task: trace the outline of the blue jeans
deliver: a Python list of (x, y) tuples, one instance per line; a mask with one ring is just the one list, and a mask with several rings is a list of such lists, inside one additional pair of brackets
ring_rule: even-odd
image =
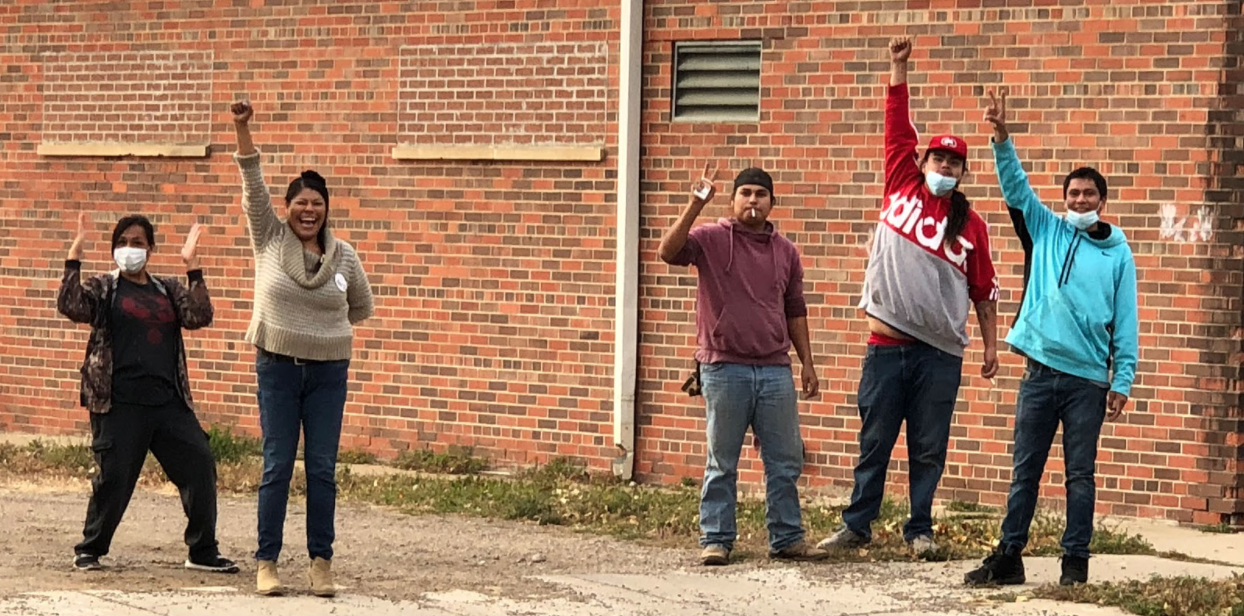
[(760, 454), (764, 467), (766, 490), (766, 521), (771, 552), (781, 550), (802, 540), (804, 535), (797, 486), (803, 464), (803, 443), (800, 434), (796, 395), (791, 368), (787, 366), (758, 366), (722, 363), (700, 365), (702, 390), (707, 406), (707, 430), (708, 452), (700, 505), (701, 545), (721, 545), (730, 551), (736, 538), (737, 468), (746, 432), (749, 425), (760, 442)]
[(256, 363), (264, 464), (258, 496), (258, 549), (255, 555), (256, 560), (276, 561), (281, 551), (289, 491), (301, 429), (305, 436), (304, 461), (307, 483), (307, 546), (310, 557), (331, 560), (333, 551), (336, 491), (335, 470), (347, 390), (348, 360), (307, 363), (296, 363), (290, 358), (258, 350)]
[(1057, 371), (1030, 359), (1018, 396), (1014, 436), (1013, 474), (1000, 546), (1008, 553), (1020, 554), (1027, 544), (1030, 525), (1036, 509), (1041, 478), (1060, 420), (1063, 426), (1063, 441), (1067, 511), (1062, 547), (1066, 555), (1087, 558), (1092, 537), (1095, 502), (1095, 464), (1098, 440), (1104, 419), (1109, 387)]
[(962, 358), (918, 342), (899, 346), (868, 345), (857, 400), (862, 422), (860, 437), (860, 458), (854, 470), (855, 483), (850, 504), (843, 514), (845, 526), (859, 535), (871, 538), (871, 523), (878, 517), (883, 499), (887, 468), (902, 424), (906, 420), (911, 514), (902, 532), (906, 541), (933, 534), (931, 509), (935, 493), (944, 469), (951, 422), (961, 378)]

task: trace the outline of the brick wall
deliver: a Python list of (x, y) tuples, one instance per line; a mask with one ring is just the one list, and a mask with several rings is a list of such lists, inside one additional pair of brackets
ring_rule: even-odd
[(197, 51), (119, 51), (97, 46), (93, 51), (81, 53), (70, 52), (41, 54), (42, 100), (42, 143), (81, 142), (137, 142), (178, 144), (208, 141), (211, 122), (212, 58), (210, 49)]
[[(611, 148), (615, 137), (618, 13), (613, 3), (494, 0), (455, 2), (302, 1), (243, 3), (130, 1), (97, 4), (5, 3), (0, 12), (5, 41), (0, 78), (0, 308), (0, 396), (0, 426), (13, 431), (82, 432), (87, 424), (74, 392), (86, 332), (56, 315), (53, 298), (78, 210), (91, 210), (95, 223), (86, 270), (111, 268), (106, 236), (123, 213), (146, 212), (157, 225), (156, 271), (177, 272), (177, 248), (195, 220), (211, 226), (200, 248), (217, 310), (215, 327), (187, 335), (195, 394), (205, 421), (224, 422), (257, 434), (252, 352), (242, 339), (251, 307), (251, 271), (227, 106), (235, 97), (250, 96), (259, 112), (253, 129), (275, 194), (303, 168), (316, 168), (329, 179), (334, 228), (360, 250), (376, 294), (377, 317), (358, 329), (343, 446), (388, 453), (413, 447), (471, 445), (504, 464), (527, 464), (554, 454), (584, 457), (603, 469), (612, 453), (611, 429), (614, 170), (606, 163), (397, 161), (389, 153), (397, 144), (439, 144), (459, 134), (468, 143), (494, 145), (598, 145)], [(40, 142), (182, 142), (187, 131), (212, 144), (206, 159), (50, 158), (35, 155)]]
[[(260, 111), (254, 127), (274, 191), (305, 167), (329, 177), (336, 230), (359, 248), (376, 292), (378, 317), (359, 328), (343, 446), (389, 454), (406, 448), (469, 445), (505, 466), (573, 454), (605, 469), (610, 457), (615, 171), (619, 3), (605, 0), (507, 0), (378, 2), (293, 0), (227, 8), (205, 1), (53, 5), (21, 0), (0, 7), (0, 309), (0, 428), (61, 434), (85, 430), (74, 392), (85, 333), (54, 313), (54, 294), (76, 211), (96, 212), (88, 270), (109, 267), (106, 235), (120, 214), (141, 211), (154, 217), (161, 242), (153, 267), (176, 272), (176, 248), (193, 221), (211, 225), (201, 250), (217, 307), (217, 325), (187, 337), (196, 392), (204, 419), (257, 432), (251, 352), (242, 340), (250, 309), (251, 269), (225, 106), (247, 95)], [(1240, 187), (1239, 2), (1008, 3), (1008, 8), (984, 8), (981, 2), (648, 0), (645, 7), (642, 293), (637, 472), (649, 481), (701, 475), (703, 409), (677, 390), (692, 361), (694, 277), (655, 259), (658, 237), (683, 205), (691, 173), (710, 157), (733, 171), (753, 163), (773, 170), (782, 200), (775, 219), (804, 253), (813, 340), (824, 394), (804, 407), (808, 483), (816, 489), (849, 486), (858, 422), (854, 396), (866, 329), (854, 307), (862, 281), (862, 251), (880, 199), (884, 42), (895, 33), (915, 34), (913, 105), (921, 132), (955, 130), (974, 143), (970, 197), (991, 225), (1004, 292), (1003, 323), (1009, 325), (1020, 281), (1021, 255), (1000, 201), (980, 119), (985, 86), (1009, 85), (1015, 137), (1041, 197), (1057, 204), (1060, 177), (1077, 164), (1096, 164), (1113, 181), (1110, 214), (1129, 231), (1140, 269), (1143, 320), (1140, 374), (1128, 416), (1104, 431), (1099, 465), (1100, 511), (1212, 523), (1241, 512), (1238, 383), (1241, 314)], [(980, 361), (979, 345), (969, 350), (942, 497), (1001, 504), (1009, 481), (1010, 422), (1021, 365), (1008, 353), (994, 387), (972, 375)], [(761, 121), (689, 125), (670, 121), (671, 52), (675, 40), (763, 40)], [(610, 155), (603, 162), (395, 161), (391, 149), (398, 145), (602, 145)], [(101, 140), (148, 143), (209, 142), (206, 159), (38, 157), (39, 143)], [(1057, 450), (1044, 496), (1058, 499), (1061, 467)], [(758, 463), (749, 448), (743, 478), (758, 483)], [(905, 482), (901, 442), (891, 478)]]
[[(1240, 232), (1238, 89), (1238, 24), (1239, 2), (1004, 3), (958, 2), (702, 2), (653, 0), (647, 9), (644, 156), (645, 226), (640, 450), (641, 472), (662, 478), (698, 474), (704, 455), (701, 408), (677, 390), (694, 348), (694, 278), (686, 270), (653, 263), (660, 234), (686, 203), (686, 187), (705, 159), (719, 160), (733, 172), (754, 163), (775, 172), (778, 226), (803, 250), (812, 337), (824, 393), (819, 402), (801, 403), (811, 485), (850, 486), (859, 423), (855, 397), (867, 328), (856, 309), (865, 261), (862, 246), (873, 228), (881, 199), (883, 101), (889, 37), (906, 33), (917, 38), (911, 82), (915, 120), (923, 135), (947, 131), (967, 136), (973, 148), (967, 195), (989, 223), (1003, 290), (1003, 336), (1012, 320), (1022, 280), (1022, 256), (997, 189), (982, 111), (986, 88), (1009, 86), (1014, 138), (1040, 196), (1049, 204), (1061, 204), (1061, 176), (1082, 163), (1097, 166), (1111, 181), (1110, 217), (1127, 229), (1139, 268), (1142, 319), (1140, 373), (1127, 416), (1104, 429), (1099, 460), (1099, 512), (1218, 522), (1224, 513), (1241, 514), (1237, 385), (1241, 289)], [(941, 496), (1003, 505), (1009, 484), (1012, 415), (1022, 366), (1018, 357), (1005, 352), (1001, 372), (993, 385), (977, 376), (982, 355), (978, 341), (969, 349)], [(760, 122), (696, 125), (671, 120), (671, 67), (674, 41), (740, 39), (763, 41)], [(906, 452), (901, 439), (890, 468), (895, 495), (905, 497)], [(1061, 497), (1061, 447), (1056, 446), (1043, 496)], [(749, 446), (743, 478), (758, 482), (760, 465)], [(707, 220), (728, 212), (721, 197), (704, 215)]]

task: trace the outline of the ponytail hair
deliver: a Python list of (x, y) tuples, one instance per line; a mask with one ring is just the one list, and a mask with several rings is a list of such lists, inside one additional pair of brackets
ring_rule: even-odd
[(965, 195), (956, 188), (952, 193), (950, 199), (950, 211), (947, 220), (944, 236), (946, 245), (953, 244), (962, 234), (966, 226), (971, 205)]

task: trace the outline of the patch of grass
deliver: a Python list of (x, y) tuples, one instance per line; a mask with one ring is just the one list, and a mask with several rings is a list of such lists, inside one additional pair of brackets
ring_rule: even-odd
[(578, 482), (589, 482), (594, 478), (583, 462), (567, 457), (557, 457), (550, 460), (545, 465), (538, 465), (517, 473), (519, 478), (545, 484), (563, 481)]
[(954, 500), (947, 503), (945, 508), (948, 512), (969, 513), (996, 513), (997, 509), (983, 504), (963, 501)]
[(259, 439), (243, 435), (234, 435), (231, 428), (217, 425), (210, 425), (207, 431), (209, 442), (209, 446), (218, 464), (225, 463), (237, 463), (249, 457), (262, 455), (262, 445)]
[(1172, 551), (1162, 551), (1155, 554), (1158, 557), (1171, 560), (1194, 563), (1217, 565), (1232, 567), (1239, 567), (1237, 563), (1191, 556), (1180, 552)]
[(1134, 581), (1080, 585), (1067, 587), (1046, 585), (1036, 589), (1034, 596), (1053, 600), (1114, 606), (1142, 616), (1244, 616), (1244, 576), (1236, 574), (1229, 580), (1213, 580), (1188, 576), (1172, 577), (1155, 577), (1145, 581)]
[(369, 452), (358, 450), (342, 450), (338, 452), (338, 464), (359, 464), (368, 465), (377, 464), (378, 461), (376, 455)]
[[(238, 462), (221, 464), (217, 463), (217, 484), (219, 492), (239, 495), (247, 495), (256, 493), (259, 485), (262, 473), (262, 460), (257, 457), (249, 457)], [(291, 492), (295, 482), (302, 476), (303, 470), (295, 468), (295, 478), (291, 482)]]
[(19, 448), (14, 444), (6, 442), (0, 442), (0, 467), (7, 466), (16, 461), (20, 455)]
[(89, 474), (95, 466), (93, 452), (90, 446), (86, 444), (59, 444), (47, 442), (40, 440), (34, 440), (27, 444), (26, 449), (30, 456), (51, 467), (76, 475)]
[(1157, 555), (1157, 551), (1149, 541), (1137, 534), (1133, 534), (1120, 530), (1118, 526), (1109, 526), (1099, 523), (1091, 541), (1089, 551), (1093, 554), (1126, 554)]
[[(399, 507), (409, 513), (456, 513), (570, 526), (587, 531), (666, 544), (693, 545), (698, 535), (698, 490), (690, 485), (665, 488), (624, 484), (611, 476), (589, 473), (582, 464), (566, 459), (559, 459), (508, 478), (480, 477), (401, 477), (365, 478), (342, 475), (341, 494), (364, 501)], [(1000, 536), (997, 520), (942, 518), (935, 523), (936, 539), (943, 548), (929, 560), (974, 559), (989, 554)], [(873, 528), (873, 543), (866, 549), (834, 556), (839, 561), (886, 561), (915, 559), (902, 538), (902, 527), (908, 515), (907, 503), (886, 501)], [(768, 553), (763, 500), (746, 499), (739, 502), (736, 518), (739, 532), (734, 555)], [(841, 524), (841, 507), (806, 507), (802, 517), (810, 540), (817, 540), (834, 532)], [(1030, 540), (1040, 555), (1057, 555), (1063, 526), (1061, 518), (1041, 513)], [(1136, 536), (1124, 535), (1104, 526), (1097, 531), (1097, 540), (1107, 553), (1130, 549), (1152, 554), (1152, 547)]]
[(487, 461), (473, 456), (473, 450), (467, 449), (443, 452), (434, 452), (426, 449), (410, 450), (403, 452), (390, 465), (402, 469), (444, 474), (476, 474), (488, 469)]
[[(694, 486), (654, 487), (623, 482), (609, 474), (592, 473), (579, 461), (561, 457), (509, 477), (478, 475), (486, 464), (466, 451), (439, 453), (422, 450), (408, 452), (393, 465), (439, 474), (362, 476), (351, 473), (349, 463), (338, 467), (338, 488), (341, 498), (392, 507), (411, 514), (454, 514), (562, 525), (590, 532), (669, 545), (694, 546), (699, 535), (699, 490)], [(926, 560), (978, 559), (991, 552), (1000, 536), (999, 522), (989, 518), (949, 515), (934, 520), (935, 539), (942, 548)], [(30, 448), (0, 448), (0, 474), (26, 473), (40, 477), (68, 472), (88, 475), (92, 467), (89, 448), (40, 444)], [(833, 556), (838, 561), (899, 561), (916, 559), (903, 540), (902, 530), (909, 513), (907, 503), (885, 500), (873, 528), (873, 541), (867, 548)], [(763, 500), (745, 498), (738, 503), (736, 554), (767, 554), (767, 538)], [(217, 462), (219, 489), (224, 493), (253, 494), (259, 483), (262, 465), (258, 457), (238, 454)], [(1030, 531), (1029, 555), (1060, 555), (1059, 542), (1064, 526), (1061, 518), (1039, 510)], [(1154, 553), (1153, 547), (1138, 536), (1124, 534), (1112, 528), (1098, 527), (1091, 548), (1094, 553)], [(808, 506), (802, 512), (810, 542), (834, 533), (842, 522), (840, 506)], [(219, 442), (229, 444), (228, 452), (253, 451), (245, 446), (254, 440), (239, 439), (222, 430)], [(291, 495), (305, 494), (305, 475), (298, 469), (291, 485)], [(148, 483), (163, 480), (154, 464), (144, 471), (143, 480)]]
[(1226, 522), (1222, 522), (1212, 525), (1204, 525), (1197, 527), (1197, 530), (1207, 533), (1230, 534), (1234, 534), (1241, 531), (1237, 528)]

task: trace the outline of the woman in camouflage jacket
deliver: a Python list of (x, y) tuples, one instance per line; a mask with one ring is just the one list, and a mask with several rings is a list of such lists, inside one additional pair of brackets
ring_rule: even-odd
[(80, 402), (89, 410), (94, 457), (99, 470), (94, 478), (82, 542), (75, 546), (74, 567), (83, 570), (101, 569), (100, 558), (108, 553), (112, 539), (132, 495), (148, 452), (152, 452), (172, 482), (178, 487), (189, 519), (184, 539), (190, 548), (185, 568), (236, 574), (238, 566), (220, 555), (216, 538), (216, 466), (207, 438), (194, 413), (181, 330), (206, 327), (213, 320), (213, 310), (195, 250), (203, 228), (195, 224), (181, 253), (187, 269), (187, 285), (176, 279), (149, 275), (146, 260), (155, 246), (154, 227), (144, 216), (128, 216), (119, 220), (112, 234), (113, 255), (119, 269), (81, 281), (81, 268), (88, 216), (84, 212), (79, 219), (77, 236), (69, 252), (57, 301), (58, 311), (72, 321), (92, 326), (82, 371)]

